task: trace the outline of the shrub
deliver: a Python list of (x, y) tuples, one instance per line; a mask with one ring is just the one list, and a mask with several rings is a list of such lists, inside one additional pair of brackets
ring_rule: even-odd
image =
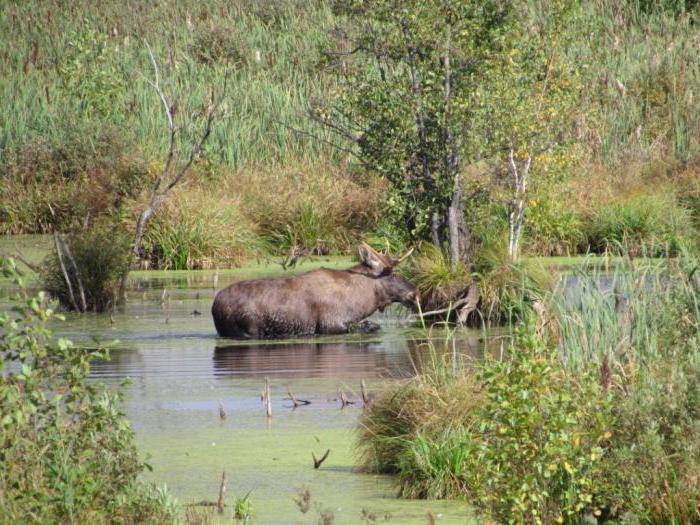
[(480, 317), (488, 323), (500, 323), (520, 319), (528, 313), (531, 304), (535, 301), (542, 298), (551, 287), (551, 277), (541, 265), (523, 258), (514, 262), (509, 257), (505, 240), (497, 238), (493, 239), (482, 246), (476, 255), (476, 271), (479, 282), (481, 297), (478, 309)]
[(468, 288), (472, 282), (472, 276), (463, 264), (457, 265), (455, 269), (451, 269), (448, 255), (442, 250), (429, 243), (422, 243), (419, 247), (418, 253), (411, 258), (410, 263), (402, 271), (406, 278), (416, 286), (420, 292), (421, 307), (425, 311), (446, 308), (450, 303), (466, 295)]
[[(77, 347), (64, 338), (54, 340), (46, 324), (56, 317), (43, 292), (32, 298), (23, 293), (15, 308), (0, 315), (0, 463), (0, 517), (11, 523), (170, 523), (175, 519), (173, 503), (164, 491), (140, 484), (138, 477), (147, 466), (139, 457), (130, 426), (119, 406), (120, 394), (115, 394), (88, 380), (90, 361), (108, 358), (107, 350)], [(2, 260), (2, 274), (23, 285), (12, 260)]]
[(576, 377), (566, 373), (558, 359), (557, 353), (548, 349), (532, 333), (520, 335), (512, 351), (511, 359), (486, 365), (479, 373), (488, 401), (475, 415), (477, 430), (466, 437), (462, 468), (466, 492), (470, 498), (500, 522), (535, 523), (570, 522), (585, 514), (599, 515), (601, 510), (595, 497), (597, 489), (596, 483), (612, 421), (609, 409), (609, 399), (590, 370)]
[(674, 194), (669, 193), (662, 193), (654, 195), (640, 195), (620, 201), (614, 201), (604, 205), (595, 211), (589, 223), (584, 226), (585, 240), (591, 251), (598, 253), (608, 251), (629, 253), (633, 255), (639, 255), (643, 252), (651, 256), (666, 255), (674, 256), (690, 242), (693, 236), (693, 228), (689, 211), (677, 205)]
[(191, 55), (199, 62), (210, 66), (220, 64), (230, 67), (239, 68), (245, 66), (251, 52), (243, 36), (230, 28), (215, 27), (213, 28), (208, 27), (201, 30), (195, 34), (194, 41), (190, 48)]
[[(61, 260), (56, 249), (47, 257), (42, 266), (41, 277), (44, 288), (53, 296), (59, 300), (61, 305), (68, 309), (82, 310), (81, 288), (85, 296), (86, 310), (105, 311), (115, 306), (122, 299), (119, 295), (122, 277), (128, 272), (132, 257), (131, 250), (132, 237), (122, 226), (111, 221), (102, 221), (91, 228), (71, 234), (66, 239), (64, 244), (67, 250), (61, 250), (65, 272), (61, 266)], [(66, 281), (66, 273), (71, 284), (71, 288)]]
[(601, 505), (610, 517), (619, 517), (627, 513), (643, 523), (673, 523), (686, 524), (697, 523), (700, 507), (700, 380), (700, 360), (697, 354), (690, 357), (657, 358), (651, 363), (652, 369), (640, 370), (632, 385), (627, 384), (628, 393), (618, 395), (612, 410), (616, 423), (606, 459), (598, 481)]
[(44, 233), (52, 231), (68, 231), (86, 226), (105, 215), (122, 213), (125, 203), (135, 198), (150, 180), (152, 176), (132, 138), (121, 129), (99, 123), (85, 121), (75, 124), (73, 116), (66, 116), (63, 128), (48, 140), (31, 136), (14, 151), (4, 157), (0, 172), (0, 233)]
[(385, 185), (373, 176), (361, 181), (347, 173), (343, 167), (331, 171), (328, 166), (321, 164), (312, 165), (298, 164), (282, 170), (255, 170), (231, 179), (226, 190), (242, 196), (244, 214), (257, 226), (257, 231), (273, 254), (286, 254), (292, 249), (305, 249), (309, 252), (318, 254), (339, 253), (354, 251), (360, 239), (377, 224), (382, 199), (385, 193)]

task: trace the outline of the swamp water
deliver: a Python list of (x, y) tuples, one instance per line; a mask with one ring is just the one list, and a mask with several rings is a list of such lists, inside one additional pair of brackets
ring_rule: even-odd
[[(220, 522), (231, 522), (234, 497), (250, 494), (254, 524), (317, 523), (321, 512), (331, 511), (337, 524), (363, 523), (363, 511), (374, 514), (377, 523), (425, 523), (428, 511), (435, 515), (437, 523), (474, 523), (467, 505), (461, 502), (399, 500), (391, 477), (357, 472), (354, 452), (355, 428), (361, 411), (360, 382), (363, 378), (373, 394), (395, 381), (409, 377), (427, 348), (415, 340), (418, 334), (405, 319), (405, 310), (391, 309), (372, 318), (383, 327), (378, 334), (323, 337), (300, 340), (245, 342), (217, 339), (209, 311), (216, 290), (238, 279), (282, 273), (278, 264), (258, 269), (214, 272), (136, 272), (131, 280), (126, 307), (111, 314), (67, 315), (67, 321), (54, 326), (55, 333), (81, 342), (96, 337), (103, 341), (119, 340), (111, 350), (111, 361), (92, 365), (92, 376), (113, 387), (127, 377), (124, 407), (136, 433), (138, 445), (154, 469), (144, 478), (166, 487), (183, 504), (216, 500), (222, 471), (228, 475), (227, 509)], [(482, 353), (481, 332), (464, 330), (457, 335), (457, 351), (477, 357)], [(270, 377), (273, 415), (269, 422), (260, 398), (265, 376)], [(301, 513), (295, 501), (302, 486), (311, 492), (311, 508), (306, 514)], [(284, 399), (288, 391), (312, 404), (294, 409)], [(331, 453), (318, 471), (313, 468), (312, 451), (318, 458), (329, 448)], [(340, 267), (349, 266), (346, 258), (313, 264)], [(356, 403), (340, 409), (339, 390)], [(7, 287), (1, 292), (0, 309), (8, 307)], [(222, 421), (219, 416), (219, 402), (223, 403), (228, 416)], [(298, 269), (311, 269), (311, 263)]]

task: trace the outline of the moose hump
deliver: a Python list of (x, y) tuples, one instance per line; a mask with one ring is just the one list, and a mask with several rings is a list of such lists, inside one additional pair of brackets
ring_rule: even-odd
[(378, 309), (382, 309), (392, 303), (399, 302), (411, 308), (415, 307), (418, 291), (410, 282), (393, 273), (393, 269), (410, 255), (412, 250), (398, 258), (380, 253), (363, 243), (359, 246), (360, 264), (345, 270), (337, 270), (322, 268), (294, 276), (270, 279), (250, 280), (237, 282), (219, 291), (216, 296), (212, 308), (212, 315), (217, 332), (220, 336), (244, 339), (259, 339), (318, 334), (339, 334), (346, 333)]

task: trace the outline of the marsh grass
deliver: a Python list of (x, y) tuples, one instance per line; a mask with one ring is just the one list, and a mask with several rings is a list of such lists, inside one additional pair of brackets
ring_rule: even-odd
[(562, 357), (572, 369), (591, 361), (601, 363), (605, 357), (613, 364), (626, 365), (629, 361), (640, 367), (656, 358), (670, 355), (677, 345), (695, 345), (700, 318), (700, 282), (697, 275), (697, 261), (688, 256), (677, 259), (628, 259), (616, 265), (612, 275), (605, 270), (606, 264), (591, 267), (587, 270), (574, 272), (575, 286), (571, 295), (559, 288), (551, 302), (552, 311), (558, 321), (555, 336), (562, 351)]
[(675, 194), (670, 191), (653, 194), (643, 194), (607, 203), (596, 210), (590, 222), (585, 228), (586, 243), (594, 253), (603, 253), (609, 251), (620, 253), (629, 253), (634, 256), (642, 255), (643, 250), (647, 256), (677, 256), (680, 250), (691, 245), (694, 241), (694, 231), (690, 211), (678, 205)]
[(385, 185), (377, 177), (355, 178), (344, 165), (332, 167), (325, 162), (311, 163), (297, 161), (282, 169), (261, 168), (230, 176), (226, 190), (229, 194), (241, 195), (243, 213), (255, 224), (255, 230), (273, 254), (285, 254), (294, 248), (304, 249), (313, 254), (346, 253), (355, 250), (359, 240), (376, 226), (381, 209), (381, 202), (385, 192)]
[(260, 242), (257, 238), (251, 223), (244, 213), (240, 198), (228, 197), (225, 192), (194, 185), (187, 185), (176, 190), (169, 200), (159, 208), (148, 224), (143, 241), (143, 256), (151, 268), (170, 270), (181, 270), (217, 268), (228, 268), (238, 266), (244, 258), (251, 257), (259, 253)]
[[(143, 41), (148, 40), (157, 56), (170, 56), (169, 67), (177, 67), (182, 75), (180, 89), (190, 99), (203, 99), (210, 81), (227, 64), (235, 66), (237, 73), (232, 81), (231, 125), (215, 130), (208, 153), (232, 168), (239, 168), (252, 160), (298, 158), (314, 159), (319, 153), (319, 143), (289, 130), (278, 122), (291, 123), (309, 132), (310, 125), (297, 119), (306, 102), (324, 86), (315, 75), (316, 48), (333, 21), (329, 9), (323, 2), (262, 6), (256, 1), (225, 2), (210, 0), (206, 2), (185, 2), (169, 7), (153, 4), (136, 8), (115, 1), (98, 7), (90, 2), (77, 2), (68, 7), (57, 1), (16, 3), (7, 6), (0, 21), (0, 27), (6, 46), (0, 58), (0, 94), (8, 103), (8, 112), (3, 112), (0, 139), (0, 148), (49, 136), (55, 131), (57, 110), (68, 107), (80, 121), (97, 116), (103, 122), (134, 129), (139, 143), (156, 156), (167, 146), (158, 101), (144, 77), (150, 71)], [(280, 12), (279, 23), (271, 24), (261, 14), (273, 11)], [(168, 20), (169, 32), (161, 31), (162, 20)]]
[(604, 263), (590, 275), (581, 274), (576, 286), (556, 289), (539, 318), (527, 315), (520, 324), (504, 359), (492, 359), (450, 372), (436, 352), (415, 378), (391, 389), (367, 409), (360, 420), (358, 444), (363, 465), (372, 470), (397, 473), (400, 493), (408, 497), (458, 497), (475, 504), (486, 515), (501, 522), (548, 523), (576, 523), (588, 516), (610, 521), (632, 519), (642, 523), (696, 523), (700, 510), (700, 371), (700, 281), (697, 258), (685, 255), (677, 259), (628, 259), (627, 264), (618, 263), (611, 274)]

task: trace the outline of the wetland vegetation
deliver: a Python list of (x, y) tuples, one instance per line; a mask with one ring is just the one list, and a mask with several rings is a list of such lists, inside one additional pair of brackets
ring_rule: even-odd
[[(268, 522), (285, 521), (291, 513), (313, 521), (372, 522), (382, 516), (413, 523), (439, 507), (445, 521), (473, 518), (518, 523), (696, 523), (700, 518), (699, 228), (700, 224), (700, 6), (694, 0), (476, 1), (193, 0), (152, 2), (5, 1), (0, 19), (0, 232), (6, 236), (0, 255), (12, 255), (18, 234), (41, 234), (41, 259), (23, 251), (4, 271), (15, 280), (22, 273), (68, 309), (68, 323), (49, 326), (77, 343), (51, 339), (43, 324), (54, 314), (43, 297), (3, 302), (2, 438), (1, 521), (70, 522), (211, 521), (212, 515), (176, 508), (170, 494), (143, 481), (167, 482), (186, 503), (215, 497), (222, 460), (209, 451), (218, 444), (233, 487), (229, 510)], [(319, 266), (348, 267), (360, 241), (392, 254), (417, 249), (400, 274), (419, 287), (424, 325), (395, 311), (377, 317), (387, 336), (350, 336), (337, 341), (287, 341), (282, 344), (216, 345), (208, 314), (214, 289), (240, 278), (277, 275)], [(313, 408), (282, 417), (278, 429), (250, 426), (261, 372), (313, 393)], [(360, 416), (357, 447), (365, 474), (354, 473), (348, 430), (357, 423), (352, 408), (330, 415), (330, 395), (367, 376), (378, 397)], [(334, 452), (313, 477), (300, 474), (299, 450), (321, 454), (327, 442)], [(115, 332), (132, 346), (116, 349), (112, 365), (88, 338), (110, 339)], [(207, 388), (221, 396), (233, 416), (214, 429), (206, 405), (220, 403)], [(143, 406), (115, 395), (116, 381), (134, 374), (144, 382), (123, 391), (143, 398)], [(393, 478), (406, 498), (428, 498), (425, 504), (371, 498), (368, 493), (389, 494)], [(352, 487), (353, 517), (323, 484)], [(226, 437), (233, 432), (242, 448), (268, 444), (251, 460)], [(152, 452), (157, 473), (149, 475), (140, 450)], [(173, 369), (193, 398), (168, 383)], [(188, 360), (206, 371), (187, 379)], [(107, 377), (105, 390), (87, 375)], [(173, 423), (183, 413), (197, 425)], [(310, 445), (304, 424), (319, 435)], [(156, 384), (172, 399), (153, 394)], [(227, 399), (221, 384), (237, 393)], [(0, 289), (19, 292), (4, 280)]]

